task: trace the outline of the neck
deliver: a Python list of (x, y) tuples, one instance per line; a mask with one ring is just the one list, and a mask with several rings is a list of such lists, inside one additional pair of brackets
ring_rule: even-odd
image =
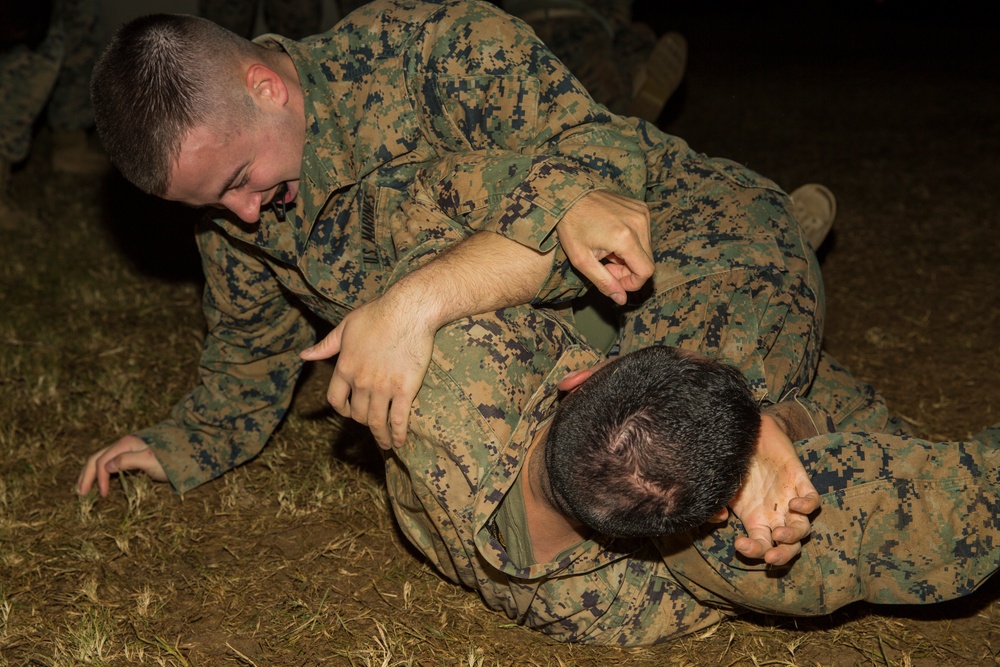
[(590, 532), (587, 527), (567, 517), (558, 510), (552, 499), (545, 466), (544, 447), (548, 431), (548, 423), (537, 431), (527, 451), (522, 473), (528, 476), (522, 485), (525, 509), (532, 550), (536, 563), (545, 563), (550, 561), (567, 548), (586, 540)]

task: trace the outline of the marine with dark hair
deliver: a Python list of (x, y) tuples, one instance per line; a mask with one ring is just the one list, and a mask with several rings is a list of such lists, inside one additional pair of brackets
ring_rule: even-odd
[[(604, 360), (570, 327), (542, 309), (519, 307), (480, 315), (448, 324), (440, 330), (428, 375), (416, 402), (407, 446), (386, 453), (387, 483), (393, 510), (404, 534), (444, 577), (477, 591), (487, 605), (515, 621), (564, 641), (631, 646), (662, 643), (749, 610), (782, 615), (823, 615), (859, 600), (882, 604), (929, 604), (970, 594), (993, 574), (1000, 563), (1000, 424), (964, 442), (931, 442), (903, 435), (881, 396), (824, 355), (807, 395), (763, 409), (754, 457), (738, 491), (712, 521), (680, 532), (640, 538), (614, 538), (560, 510), (547, 481), (554, 477), (547, 455), (552, 425), (566, 402), (601, 376), (591, 370)], [(748, 541), (790, 546), (786, 529), (760, 532), (737, 517), (752, 516), (755, 505), (790, 528), (797, 513), (810, 535), (785, 562), (747, 557)], [(605, 469), (590, 474), (590, 493), (601, 503), (605, 477), (617, 474), (613, 458)], [(801, 427), (796, 419), (775, 420), (774, 411), (807, 413), (798, 401), (811, 408)], [(643, 383), (627, 366), (615, 368), (615, 381)], [(623, 514), (635, 508), (634, 500), (610, 498)], [(806, 464), (807, 482), (781, 472)], [(657, 353), (649, 358), (669, 374), (672, 361)], [(568, 458), (557, 465), (575, 466)]]
[(760, 411), (742, 375), (736, 369), (703, 356), (655, 345), (612, 360), (561, 402), (553, 418), (545, 444), (545, 464), (554, 501), (563, 513), (606, 536), (620, 538), (656, 537), (691, 529), (709, 520), (735, 496), (750, 465), (760, 428)]

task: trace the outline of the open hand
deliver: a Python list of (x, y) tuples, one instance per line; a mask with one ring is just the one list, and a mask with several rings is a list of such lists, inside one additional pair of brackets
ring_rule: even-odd
[(80, 474), (76, 486), (77, 494), (84, 495), (88, 493), (96, 481), (101, 496), (106, 497), (109, 492), (111, 475), (125, 471), (136, 470), (142, 471), (155, 481), (164, 482), (168, 480), (162, 466), (146, 443), (136, 436), (127, 435), (108, 447), (103, 448), (89, 457)]
[(809, 533), (811, 525), (808, 515), (820, 508), (820, 497), (810, 480), (790, 440), (771, 418), (765, 415), (762, 419), (761, 431), (750, 469), (743, 484), (729, 507), (744, 525), (748, 536), (736, 539), (735, 548), (746, 557), (765, 560), (770, 565), (785, 565), (801, 551), (801, 542)]
[(396, 308), (392, 301), (384, 296), (370, 302), (348, 314), (338, 326), (320, 342), (300, 354), (302, 358), (308, 360), (326, 359), (339, 354), (334, 373), (329, 385), (327, 399), (336, 412), (368, 426), (380, 447), (402, 446), (405, 442), (411, 405), (421, 386), (431, 358), (435, 328), (422, 321), (418, 308), (411, 304), (404, 308)]

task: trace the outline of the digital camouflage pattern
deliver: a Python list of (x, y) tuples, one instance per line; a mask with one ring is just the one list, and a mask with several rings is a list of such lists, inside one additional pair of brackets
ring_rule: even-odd
[[(771, 402), (800, 391), (815, 420), (832, 426), (876, 401), (875, 393), (856, 390), (868, 403), (837, 389), (837, 373), (813, 383), (822, 328), (822, 289), (815, 259), (788, 213), (788, 197), (773, 184), (730, 162), (705, 158), (643, 121), (618, 118), (600, 108), (525, 26), (482, 2), (400, 0), (367, 4), (330, 32), (299, 43), (267, 35), (261, 42), (291, 55), (305, 89), (308, 135), (296, 207), (282, 223), (269, 210), (253, 226), (227, 219), (208, 221), (197, 232), (206, 275), (204, 306), (209, 328), (201, 360), (201, 383), (161, 424), (136, 434), (150, 444), (177, 490), (183, 492), (256, 455), (286, 410), (301, 364), (297, 352), (314, 340), (304, 309), (332, 323), (476, 230), (490, 230), (542, 251), (555, 248), (552, 273), (533, 304), (455, 322), (439, 332), (429, 372), (413, 407), (409, 443), (386, 460), (393, 507), (404, 531), (446, 577), (479, 590), (489, 605), (560, 639), (629, 645), (658, 642), (716, 621), (733, 608), (717, 602), (720, 574), (695, 571), (697, 562), (723, 552), (738, 533), (735, 525), (678, 546), (677, 554), (654, 542), (586, 542), (549, 563), (517, 570), (490, 531), (490, 518), (517, 474), (525, 447), (553, 407), (555, 383), (568, 371), (589, 366), (599, 358), (569, 323), (544, 306), (572, 299), (586, 288), (557, 247), (554, 227), (566, 210), (587, 193), (604, 189), (651, 202), (657, 270), (649, 290), (623, 311), (622, 352), (659, 341), (697, 350), (733, 363), (747, 375), (759, 400)], [(834, 436), (823, 436), (810, 460), (831, 495), (868, 480), (869, 469), (853, 463), (855, 451), (843, 445), (829, 458)], [(866, 554), (845, 531), (828, 533), (833, 553)], [(838, 506), (848, 526), (857, 507), (828, 495), (831, 532)], [(879, 555), (904, 578), (910, 554), (884, 551)], [(948, 473), (980, 464), (974, 443)], [(869, 441), (888, 449), (902, 442), (873, 435)], [(848, 588), (854, 573), (828, 567)], [(761, 572), (748, 567), (747, 592)], [(886, 468), (871, 474), (895, 474), (890, 456)], [(957, 508), (966, 500), (953, 485)], [(859, 447), (870, 438), (850, 436)], [(948, 595), (943, 581), (935, 595)]]
[[(597, 105), (528, 29), (487, 3), (472, 2), (384, 2), (367, 4), (329, 33), (300, 42), (265, 35), (261, 43), (285, 49), (295, 62), (305, 89), (308, 136), (296, 208), (283, 223), (269, 210), (255, 226), (220, 218), (198, 233), (206, 276), (205, 310), (210, 324), (202, 359), (202, 383), (173, 412), (168, 421), (136, 434), (151, 444), (177, 491), (188, 490), (257, 454), (284, 412), (300, 366), (295, 350), (306, 346), (310, 333), (298, 308), (299, 303), (332, 324), (450, 245), (478, 230), (492, 231), (544, 252), (556, 246), (554, 227), (570, 205), (597, 189), (652, 201), (659, 268), (652, 284), (666, 286), (715, 273), (746, 281), (744, 299), (764, 289), (756, 314), (799, 339), (780, 353), (788, 358), (769, 381), (758, 359), (734, 349), (723, 358), (740, 359), (760, 398), (778, 399), (787, 389), (806, 384), (821, 331), (821, 281), (796, 224), (787, 214), (788, 198), (773, 184), (733, 164), (696, 155), (681, 141), (642, 121), (613, 116)], [(558, 250), (551, 276), (536, 298), (536, 304), (566, 302), (587, 288)], [(749, 342), (726, 334), (742, 304), (714, 312), (706, 332), (735, 349)], [(631, 318), (638, 345), (650, 323)], [(715, 277), (715, 293), (705, 299), (730, 299)], [(695, 316), (708, 320), (704, 302)]]
[(248, 38), (252, 37), (259, 6), (263, 4), (264, 20), (269, 30), (294, 39), (299, 39), (319, 32), (326, 26), (322, 26), (322, 0), (199, 0), (199, 14), (235, 33)]
[(831, 359), (824, 357), (807, 399), (825, 407), (830, 426), (869, 427), (870, 432), (828, 433), (796, 444), (823, 500), (802, 556), (789, 567), (778, 569), (742, 559), (732, 545), (745, 532), (738, 521), (660, 540), (612, 540), (596, 537), (568, 549), (548, 563), (516, 564), (507, 553), (494, 521), (515, 480), (535, 432), (551, 417), (559, 396), (555, 386), (567, 372), (589, 367), (602, 358), (550, 311), (520, 306), (448, 324), (438, 335), (433, 361), (414, 410), (408, 444), (387, 454), (387, 481), (394, 510), (402, 530), (445, 577), (479, 591), (487, 605), (560, 640), (631, 646), (661, 643), (749, 609), (792, 615), (825, 614), (858, 599), (879, 603), (929, 603), (969, 594), (997, 568), (1000, 522), (997, 487), (1000, 428), (989, 429), (969, 443), (932, 443), (896, 434), (876, 433), (893, 429), (884, 401), (868, 386), (857, 381)]
[(90, 75), (97, 56), (100, 34), (98, 29), (99, 9), (97, 0), (56, 0), (51, 24), (44, 40), (34, 50), (22, 44), (0, 52), (0, 118), (0, 158), (12, 163), (25, 159), (29, 153), (33, 125), (46, 108), (48, 124), (55, 130), (72, 130), (87, 129), (93, 125), (89, 94)]
[[(330, 32), (299, 42), (266, 35), (261, 43), (284, 50), (294, 59), (305, 93), (307, 140), (296, 207), (282, 223), (268, 210), (255, 226), (221, 218), (204, 226), (198, 235), (207, 279), (204, 303), (209, 326), (202, 357), (202, 382), (163, 423), (136, 434), (151, 445), (176, 489), (183, 492), (256, 455), (285, 411), (300, 365), (295, 349), (303, 348), (310, 335), (299, 310), (300, 304), (334, 325), (349, 311), (379, 295), (392, 282), (447, 245), (479, 229), (497, 232), (539, 250), (555, 247), (554, 227), (566, 210), (588, 192), (601, 189), (641, 198), (647, 184), (642, 134), (657, 130), (617, 118), (598, 106), (525, 26), (486, 2), (373, 2), (360, 8)], [(421, 235), (406, 253), (397, 253), (389, 219), (416, 196), (418, 172), (433, 172), (437, 163), (477, 152), (485, 158), (480, 180), (484, 193), (470, 228), (437, 213), (441, 231)], [(658, 134), (666, 144), (684, 146), (679, 140)], [(564, 258), (553, 275), (567, 273)]]

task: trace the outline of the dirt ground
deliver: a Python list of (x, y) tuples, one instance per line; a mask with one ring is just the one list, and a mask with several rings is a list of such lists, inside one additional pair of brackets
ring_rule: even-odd
[[(4, 234), (0, 252), (0, 665), (463, 665), (727, 665), (994, 665), (1000, 652), (998, 585), (990, 582), (975, 597), (931, 608), (882, 608), (858, 604), (822, 619), (739, 618), (666, 646), (631, 650), (557, 645), (486, 609), (475, 594), (442, 581), (404, 542), (390, 520), (372, 443), (325, 412), (321, 395), (328, 366), (311, 373), (282, 429), (256, 461), (181, 498), (139, 476), (121, 479), (108, 499), (76, 498), (71, 488), (85, 456), (118, 436), (162, 418), (191, 383), (203, 329), (189, 212), (145, 198), (115, 179), (97, 183), (50, 174), (44, 131), (29, 162), (14, 175), (17, 197), (37, 212), (42, 222)], [(809, 181), (826, 183), (839, 197), (835, 231), (821, 254), (828, 291), (826, 348), (857, 374), (877, 386), (922, 436), (959, 440), (1000, 419), (1000, 77), (993, 37), (977, 5), (961, 4), (963, 15), (948, 15), (899, 2), (791, 3), (672, 3), (669, 15), (649, 0), (636, 8), (659, 29), (679, 29), (691, 47), (687, 81), (661, 122), (700, 151), (744, 162), (789, 189)]]

